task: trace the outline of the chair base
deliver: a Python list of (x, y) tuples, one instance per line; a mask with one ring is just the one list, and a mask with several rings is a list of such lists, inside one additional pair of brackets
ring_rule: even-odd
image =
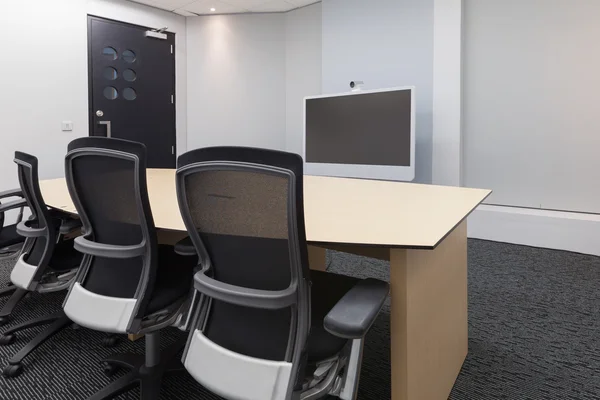
[(112, 376), (122, 367), (130, 370), (127, 374), (113, 382), (92, 396), (87, 400), (105, 400), (112, 399), (138, 386), (141, 390), (140, 400), (158, 400), (160, 396), (160, 390), (162, 378), (167, 375), (186, 372), (177, 355), (185, 345), (185, 340), (180, 340), (171, 345), (161, 353), (158, 347), (158, 332), (146, 334), (146, 355), (128, 354), (117, 354), (103, 360), (105, 374)]
[(0, 297), (11, 295), (0, 311), (0, 326), (4, 325), (10, 321), (11, 315), (18, 303), (30, 292), (12, 285), (11, 285), (1, 290), (0, 291)]
[(15, 342), (17, 338), (16, 333), (29, 328), (46, 325), (51, 325), (42, 331), (18, 351), (13, 357), (8, 360), (8, 364), (2, 371), (3, 375), (7, 378), (15, 377), (21, 374), (23, 370), (22, 361), (43, 343), (50, 338), (72, 323), (62, 311), (52, 315), (34, 319), (18, 325), (4, 332), (0, 338), (0, 345), (9, 345)]
[(9, 284), (7, 286), (1, 289), (0, 290), (0, 297), (4, 297), (12, 294), (17, 288), (15, 285)]
[[(15, 326), (7, 330), (0, 335), (0, 346), (5, 346), (13, 344), (17, 341), (17, 333), (27, 329), (46, 325), (50, 325), (40, 332), (30, 341), (21, 348), (13, 357), (8, 360), (8, 363), (2, 371), (2, 375), (7, 378), (11, 378), (20, 375), (23, 371), (23, 366), (22, 361), (33, 352), (42, 344), (53, 336), (67, 327), (73, 325), (73, 323), (62, 310), (54, 314), (42, 317), (36, 318)], [(114, 347), (118, 342), (117, 335), (109, 335), (102, 340), (105, 347)]]

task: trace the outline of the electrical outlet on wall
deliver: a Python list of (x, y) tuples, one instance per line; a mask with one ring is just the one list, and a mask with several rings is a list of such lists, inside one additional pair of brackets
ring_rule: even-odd
[(73, 122), (71, 121), (62, 121), (61, 128), (62, 126), (62, 131), (73, 131)]

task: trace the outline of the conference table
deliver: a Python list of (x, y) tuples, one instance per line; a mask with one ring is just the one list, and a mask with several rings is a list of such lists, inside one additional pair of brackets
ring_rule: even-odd
[[(306, 234), (309, 245), (309, 260), (311, 268), (325, 270), (325, 250), (330, 249), (389, 261), (391, 294), (390, 298), (391, 388), (393, 400), (438, 400), (447, 399), (468, 352), (467, 294), (467, 229), (466, 218), (491, 192), (487, 190), (384, 181), (313, 176), (304, 176), (304, 199)], [(147, 176), (149, 198), (155, 224), (162, 234), (183, 236), (185, 229), (177, 204), (174, 169), (148, 169)], [(47, 205), (76, 215), (64, 178), (40, 181), (41, 192)]]

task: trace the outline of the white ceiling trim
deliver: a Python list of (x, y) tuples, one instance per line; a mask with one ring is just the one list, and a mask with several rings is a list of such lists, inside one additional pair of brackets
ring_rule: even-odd
[(245, 13), (257, 13), (286, 12), (312, 4), (320, 2), (322, 0), (128, 0), (134, 2), (169, 11), (188, 17), (200, 15), (234, 14)]

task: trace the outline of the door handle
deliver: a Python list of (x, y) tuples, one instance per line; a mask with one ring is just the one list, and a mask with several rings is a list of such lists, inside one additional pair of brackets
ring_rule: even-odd
[(98, 124), (101, 125), (106, 125), (106, 134), (108, 138), (111, 138), (111, 121), (99, 121)]

